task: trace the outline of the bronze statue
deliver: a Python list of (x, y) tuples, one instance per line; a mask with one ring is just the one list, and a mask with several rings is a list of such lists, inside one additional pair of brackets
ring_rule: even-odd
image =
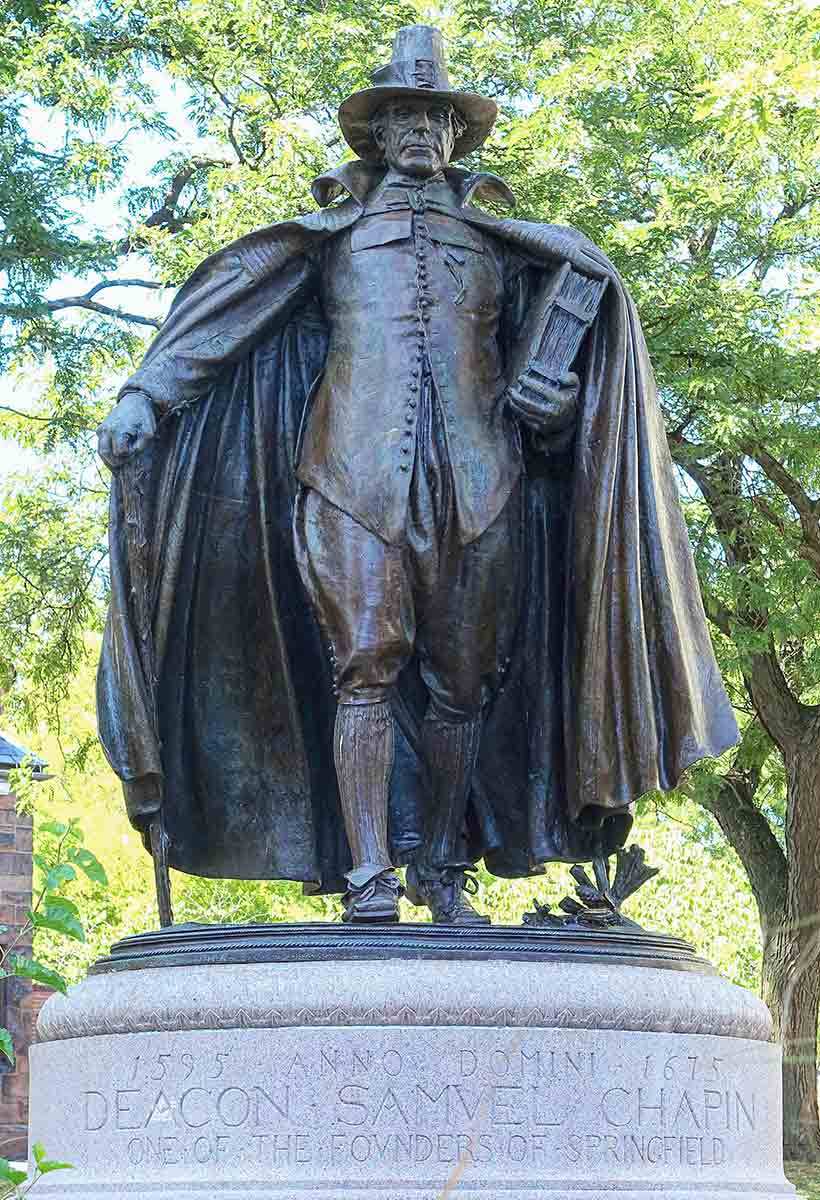
[(450, 88), (438, 30), (412, 25), (397, 32), (391, 63), (339, 108), (342, 131), (358, 157), (313, 182), (319, 211), (251, 233), (207, 259), (181, 289), (162, 329), (100, 430), (100, 453), (114, 471), (110, 529), (113, 590), (97, 689), (100, 730), (109, 761), (123, 782), (129, 814), (159, 861), (202, 876), (300, 879), (310, 891), (344, 891), (345, 920), (395, 921), (401, 889), (395, 866), (406, 865), (408, 894), (440, 923), (483, 923), (467, 898), (478, 858), (499, 876), (523, 877), (552, 860), (585, 861), (622, 846), (630, 825), (629, 804), (648, 789), (673, 787), (685, 767), (734, 743), (737, 729), (713, 658), (638, 314), (603, 252), (573, 229), (492, 216), (480, 203), (514, 203), (502, 180), (449, 165), (483, 143), (497, 116), (494, 101)]

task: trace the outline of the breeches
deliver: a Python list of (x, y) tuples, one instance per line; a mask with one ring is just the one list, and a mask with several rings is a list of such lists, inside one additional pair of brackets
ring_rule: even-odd
[(450, 489), (441, 487), (442, 473), (413, 480), (404, 542), (389, 545), (312, 489), (303, 488), (298, 498), (294, 522), (296, 554), (301, 576), (330, 647), (337, 689), (342, 703), (382, 701), (414, 653), (418, 658), (421, 675), (440, 718), (456, 722), (476, 717), (505, 670), (518, 617), (522, 524), (520, 483), (493, 524), (476, 540), (462, 547), (457, 540)]

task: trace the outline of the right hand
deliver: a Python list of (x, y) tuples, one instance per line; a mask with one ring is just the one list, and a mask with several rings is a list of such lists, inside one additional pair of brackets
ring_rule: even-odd
[(98, 453), (109, 468), (115, 471), (132, 456), (145, 448), (156, 433), (156, 419), (152, 403), (143, 393), (131, 392), (124, 395), (98, 428)]

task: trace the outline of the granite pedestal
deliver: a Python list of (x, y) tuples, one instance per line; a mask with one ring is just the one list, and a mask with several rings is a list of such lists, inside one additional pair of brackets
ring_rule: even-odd
[(240, 1200), (431, 1200), (453, 1196), (466, 1200), (767, 1200), (794, 1195), (781, 1170), (780, 1050), (772, 1044), (769, 1013), (755, 997), (721, 979), (679, 941), (612, 934), (496, 928), (464, 934), (413, 926), (358, 930), (327, 925), (219, 930), (190, 927), (122, 942), (85, 982), (45, 1005), (32, 1055), (31, 1136), (75, 1168), (37, 1184), (41, 1200)]

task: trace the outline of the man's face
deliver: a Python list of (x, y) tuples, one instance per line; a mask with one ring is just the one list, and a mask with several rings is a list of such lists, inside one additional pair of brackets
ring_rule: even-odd
[(373, 134), (389, 168), (422, 178), (430, 177), (446, 167), (452, 154), (456, 135), (454, 112), (451, 105), (422, 99), (409, 98), (389, 101), (381, 112)]

